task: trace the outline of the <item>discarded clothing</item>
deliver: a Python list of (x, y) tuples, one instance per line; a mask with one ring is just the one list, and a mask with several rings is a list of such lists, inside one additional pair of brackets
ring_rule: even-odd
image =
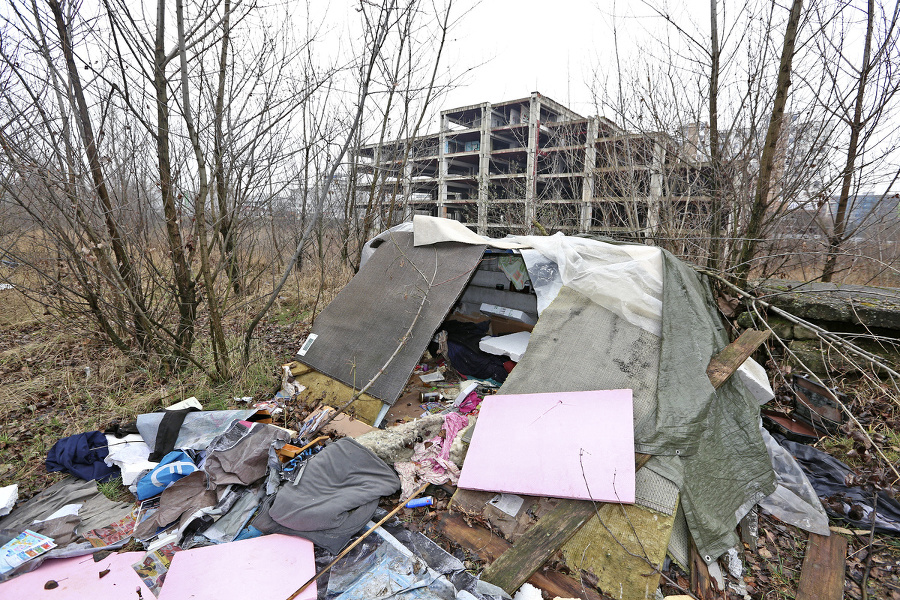
[(215, 506), (218, 500), (215, 490), (206, 490), (206, 475), (201, 471), (196, 471), (180, 479), (164, 490), (160, 497), (160, 508), (148, 517), (138, 525), (135, 531), (135, 537), (140, 540), (146, 540), (153, 536), (158, 529), (179, 521), (179, 527), (186, 525), (195, 513), (204, 508)]
[(138, 500), (142, 501), (162, 493), (165, 489), (176, 481), (198, 470), (193, 458), (186, 452), (180, 450), (167, 453), (157, 466), (137, 482), (135, 494)]
[(473, 390), (458, 407), (459, 414), (468, 414), (474, 412), (478, 407), (482, 401), (482, 398)]
[(80, 530), (85, 531), (110, 524), (130, 514), (132, 504), (121, 502), (114, 502), (108, 499), (99, 491), (94, 481), (86, 481), (68, 476), (30, 499), (4, 518), (0, 519), (0, 528), (22, 531), (35, 521), (45, 519), (63, 507), (70, 504), (81, 504), (78, 514), (81, 520)]
[(172, 452), (175, 448), (179, 432), (188, 413), (198, 411), (193, 407), (175, 410), (165, 410), (159, 424), (153, 446), (153, 451), (150, 455), (149, 460), (155, 462), (161, 461), (163, 457)]
[(402, 491), (401, 499), (406, 499), (410, 497), (423, 481), (438, 485), (445, 483), (457, 484), (460, 473), (460, 468), (449, 459), (451, 446), (457, 434), (468, 425), (468, 418), (458, 413), (450, 413), (445, 416), (442, 434), (425, 441), (417, 443), (414, 448), (414, 453), (410, 461), (394, 463), (394, 468), (400, 476)]
[(503, 365), (506, 359), (502, 357), (482, 351), (479, 347), (480, 340), (487, 335), (489, 321), (477, 323), (451, 320), (446, 321), (441, 327), (447, 334), (448, 357), (453, 366), (459, 373), (468, 377), (483, 378), (492, 378), (499, 382), (504, 382), (508, 374)]
[(250, 428), (239, 422), (234, 422), (228, 431), (217, 438), (210, 444), (203, 468), (208, 477), (207, 487), (232, 484), (249, 485), (266, 476), (269, 449), (276, 440), (286, 441), (290, 440), (290, 434), (283, 429), (263, 424), (253, 424)]
[(99, 431), (94, 431), (75, 435), (63, 438), (57, 441), (49, 451), (45, 464), (48, 472), (64, 471), (85, 480), (91, 480), (106, 481), (118, 474), (118, 468), (109, 466), (103, 461), (108, 454), (107, 441), (105, 435)]
[(400, 488), (400, 482), (395, 472), (384, 462), (352, 438), (342, 438), (329, 445), (325, 449), (308, 460), (298, 482), (282, 484), (268, 508), (264, 506), (252, 524), (265, 533), (282, 533), (298, 535), (307, 539), (335, 554), (372, 518), (380, 497), (392, 494)]
[[(806, 474), (829, 515), (849, 522), (856, 527), (868, 529), (872, 526), (872, 517), (873, 493), (860, 487), (847, 487), (845, 477), (851, 473), (850, 467), (826, 453), (807, 445), (791, 441), (776, 432), (771, 436), (795, 458)], [(878, 491), (877, 511), (875, 517), (875, 530), (882, 533), (900, 534), (900, 504), (884, 491)], [(851, 512), (858, 513), (859, 517), (851, 516)]]
[[(226, 431), (234, 420), (245, 420), (252, 416), (256, 411), (252, 409), (244, 410), (212, 411), (190, 412), (185, 416), (173, 448), (202, 450), (207, 448), (214, 438)], [(144, 441), (156, 440), (160, 424), (165, 414), (160, 412), (139, 415), (137, 419), (137, 426)]]

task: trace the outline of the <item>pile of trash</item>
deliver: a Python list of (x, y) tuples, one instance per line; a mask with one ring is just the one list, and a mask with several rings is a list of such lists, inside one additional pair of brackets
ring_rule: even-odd
[[(420, 217), (382, 234), (367, 245), (363, 268), (322, 313), (292, 363), (282, 366), (281, 390), (265, 403), (235, 397), (236, 410), (207, 411), (193, 398), (135, 420), (59, 440), (47, 454), (47, 470), (67, 472), (67, 478), (17, 506), (15, 485), (0, 492), (0, 595), (125, 598), (229, 598), (250, 588), (262, 598), (539, 598), (541, 589), (551, 597), (655, 598), (668, 563), (707, 578), (720, 590), (746, 595), (741, 557), (760, 510), (817, 536), (830, 536), (828, 514), (888, 533), (900, 533), (900, 506), (886, 493), (873, 500), (848, 484), (846, 466), (802, 443), (784, 414), (760, 415), (760, 406), (775, 398), (765, 370), (748, 356), (765, 340), (731, 342), (706, 284), (693, 270), (660, 249), (561, 236), (491, 240), (446, 220)], [(828, 391), (803, 380), (808, 417), (826, 414)], [(96, 484), (118, 477), (136, 499), (131, 503), (108, 501)], [(396, 516), (435, 514), (429, 533)], [(821, 418), (807, 426), (814, 441)], [(490, 564), (480, 572), (471, 557)]]

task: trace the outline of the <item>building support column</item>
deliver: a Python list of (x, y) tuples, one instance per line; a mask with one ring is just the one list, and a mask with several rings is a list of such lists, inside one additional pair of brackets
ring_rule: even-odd
[(446, 152), (447, 134), (449, 130), (449, 120), (447, 116), (442, 114), (440, 118), (440, 126), (438, 156), (438, 171), (437, 208), (438, 216), (443, 217), (447, 217), (447, 208), (445, 203), (448, 199), (448, 188), (446, 179), (448, 171), (447, 161), (445, 156)]
[(592, 215), (592, 204), (595, 193), (595, 174), (597, 150), (596, 145), (599, 128), (598, 117), (589, 119), (588, 123), (584, 155), (584, 168), (582, 192), (582, 200), (579, 232), (586, 233), (590, 230)]
[(481, 118), (479, 152), (478, 187), (478, 219), (477, 232), (481, 235), (488, 235), (488, 217), (490, 169), (490, 152), (491, 148), (490, 131), (492, 112), (490, 103), (483, 103), (481, 110)]
[(536, 217), (536, 204), (538, 200), (536, 191), (537, 183), (537, 154), (539, 150), (540, 116), (540, 99), (538, 94), (533, 92), (530, 100), (528, 120), (528, 144), (527, 149), (525, 205), (524, 217), (525, 221), (523, 225), (527, 233), (533, 233), (533, 223)]
[(649, 236), (654, 237), (659, 235), (661, 223), (661, 207), (663, 192), (664, 146), (654, 139), (653, 146), (652, 159), (650, 167), (650, 192), (648, 200), (648, 212), (647, 216), (648, 222)]

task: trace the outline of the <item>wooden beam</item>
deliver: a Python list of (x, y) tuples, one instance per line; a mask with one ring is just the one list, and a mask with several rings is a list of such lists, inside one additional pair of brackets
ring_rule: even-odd
[(717, 600), (725, 598), (724, 594), (718, 591), (716, 583), (712, 578), (709, 572), (707, 565), (703, 559), (699, 554), (693, 540), (691, 540), (690, 547), (690, 584), (691, 592), (695, 595), (698, 600)]
[(795, 600), (840, 600), (843, 596), (843, 592), (845, 573), (845, 563), (847, 552), (847, 540), (843, 536), (833, 533), (827, 537), (811, 533), (809, 537), (807, 549), (802, 568), (800, 581)]
[(502, 588), (511, 595), (558, 550), (573, 537), (585, 522), (596, 513), (593, 503), (587, 501), (571, 500), (562, 500), (552, 511), (543, 517), (517, 541), (510, 551), (506, 552), (485, 569), (480, 578)]
[[(486, 562), (491, 563), (506, 552), (512, 545), (481, 525), (469, 525), (459, 513), (446, 515), (436, 521), (437, 530), (448, 539), (468, 550)], [(554, 571), (538, 571), (528, 579), (529, 583), (547, 592), (550, 597), (579, 598), (586, 600), (606, 600), (607, 597), (597, 592), (588, 584), (583, 584), (570, 576)]]
[(758, 347), (764, 343), (769, 336), (770, 332), (747, 329), (737, 339), (712, 358), (707, 368), (707, 375), (715, 390), (722, 386), (753, 353)]

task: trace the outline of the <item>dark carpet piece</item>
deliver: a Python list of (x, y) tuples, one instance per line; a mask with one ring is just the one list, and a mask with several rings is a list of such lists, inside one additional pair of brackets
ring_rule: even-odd
[[(372, 379), (398, 347), (403, 344), (401, 350), (367, 392), (389, 404), (396, 400), (432, 337), (468, 283), (486, 247), (454, 243), (441, 243), (417, 248), (413, 246), (413, 233), (399, 231), (382, 243), (360, 271), (315, 320), (313, 333), (318, 336), (303, 356), (297, 355), (295, 359), (358, 390)], [(409, 337), (404, 343), (404, 337), (420, 306), (424, 293), (426, 297), (424, 308)]]

